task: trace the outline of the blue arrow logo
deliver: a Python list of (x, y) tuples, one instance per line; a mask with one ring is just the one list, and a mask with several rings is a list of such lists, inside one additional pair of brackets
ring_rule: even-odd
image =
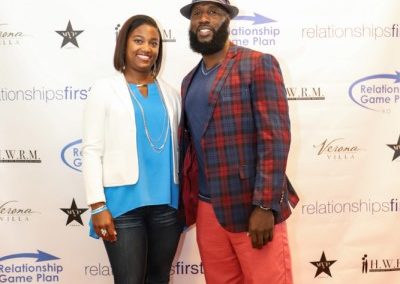
[(232, 20), (240, 20), (249, 21), (253, 21), (253, 25), (270, 23), (272, 22), (276, 22), (275, 20), (268, 18), (256, 13), (252, 13), (255, 15), (253, 16), (237, 16)]
[(16, 254), (5, 256), (0, 258), (0, 261), (5, 261), (3, 260), (18, 258), (36, 258), (36, 262), (48, 261), (52, 260), (59, 259), (59, 258), (52, 255), (39, 250), (36, 251), (39, 253), (24, 253)]
[(380, 74), (368, 76), (360, 79), (356, 81), (350, 86), (349, 91), (349, 95), (352, 100), (357, 104), (362, 107), (370, 110), (377, 111), (359, 103), (354, 97), (353, 93), (353, 89), (356, 85), (361, 83), (365, 81), (377, 79), (384, 79), (395, 80), (394, 83), (400, 83), (400, 72), (396, 71), (394, 72), (397, 74)]

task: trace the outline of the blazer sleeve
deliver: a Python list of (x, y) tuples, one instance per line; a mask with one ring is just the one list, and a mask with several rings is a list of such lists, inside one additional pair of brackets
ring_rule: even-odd
[(251, 90), (253, 113), (257, 131), (257, 164), (255, 185), (253, 199), (253, 204), (259, 206), (270, 208), (276, 212), (280, 212), (284, 193), (286, 189), (286, 176), (285, 172), (290, 144), (290, 125), (286, 92), (281, 71), (278, 62), (272, 55), (267, 54), (263, 54), (258, 59), (253, 70), (252, 79)]
[(92, 87), (84, 108), (83, 117), (83, 135), (82, 156), (83, 162), (82, 166), (84, 185), (88, 205), (98, 202), (105, 202), (105, 198), (103, 184), (103, 170), (102, 161), (104, 149), (104, 141), (106, 114), (106, 97), (105, 93), (107, 88), (101, 83), (95, 83)]

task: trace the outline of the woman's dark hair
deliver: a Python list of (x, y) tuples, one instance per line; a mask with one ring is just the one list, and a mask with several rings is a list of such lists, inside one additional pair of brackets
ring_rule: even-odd
[(123, 25), (120, 30), (118, 34), (117, 41), (115, 48), (114, 57), (114, 68), (122, 73), (126, 65), (125, 61), (127, 41), (129, 36), (131, 32), (141, 25), (146, 24), (153, 27), (157, 29), (160, 38), (159, 47), (159, 51), (158, 56), (155, 63), (152, 67), (152, 71), (155, 78), (160, 70), (162, 61), (163, 51), (162, 39), (161, 32), (157, 24), (154, 19), (148, 16), (144, 15), (135, 15), (128, 19)]

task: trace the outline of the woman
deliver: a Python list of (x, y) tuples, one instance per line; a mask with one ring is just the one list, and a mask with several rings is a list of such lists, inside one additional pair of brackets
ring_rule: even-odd
[(83, 172), (87, 201), (91, 208), (91, 236), (103, 238), (114, 276), (114, 283), (168, 283), (170, 271), (182, 228), (177, 218), (178, 196), (178, 172), (177, 129), (180, 111), (180, 101), (178, 93), (160, 79), (156, 78), (161, 66), (163, 49), (160, 30), (153, 19), (144, 15), (136, 15), (127, 20), (119, 32), (114, 55), (114, 66), (118, 73), (111, 77), (98, 81), (92, 88), (84, 110), (83, 161)]

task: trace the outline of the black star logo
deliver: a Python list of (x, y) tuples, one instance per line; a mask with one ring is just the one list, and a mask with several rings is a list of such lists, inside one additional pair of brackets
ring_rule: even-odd
[(70, 208), (60, 208), (62, 211), (68, 215), (68, 217), (66, 225), (70, 224), (71, 222), (75, 220), (76, 221), (83, 226), (83, 223), (81, 218), (81, 214), (82, 214), (89, 209), (87, 208), (77, 208), (77, 206), (74, 199), (73, 198), (72, 203)]
[(319, 261), (311, 262), (310, 263), (317, 267), (317, 270), (314, 278), (315, 278), (319, 275), (324, 272), (325, 273), (331, 277), (332, 277), (330, 270), (330, 266), (337, 261), (335, 260), (327, 261), (324, 252), (322, 252), (322, 255)]
[(397, 143), (398, 144), (387, 144), (387, 146), (394, 150), (394, 154), (392, 160), (393, 161), (400, 156), (400, 135)]
[(79, 48), (78, 43), (76, 37), (81, 34), (84, 30), (73, 30), (70, 20), (69, 21), (67, 27), (65, 31), (55, 31), (64, 38), (61, 46), (61, 48), (65, 46), (67, 43), (71, 43), (75, 45), (75, 46)]

